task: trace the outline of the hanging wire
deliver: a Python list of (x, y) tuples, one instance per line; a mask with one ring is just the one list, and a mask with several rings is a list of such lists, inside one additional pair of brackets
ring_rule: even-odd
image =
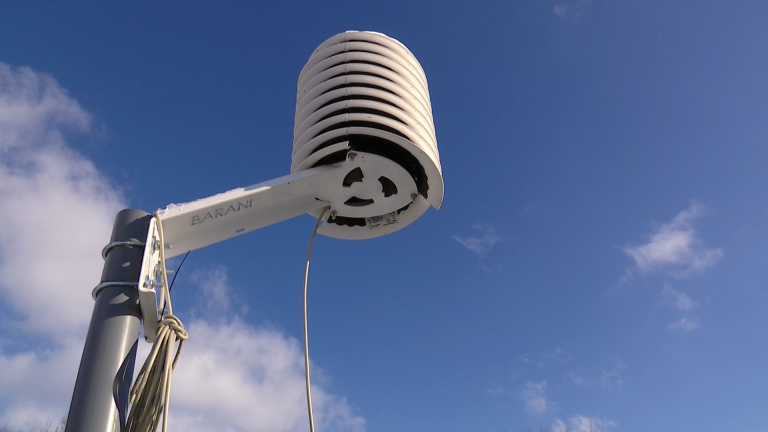
[(305, 371), (306, 382), (307, 402), (309, 418), (310, 432), (314, 432), (314, 422), (311, 398), (310, 377), (310, 369), (308, 349), (308, 337), (307, 314), (307, 303), (308, 277), (310, 258), (314, 241), (318, 228), (323, 217), (330, 208), (330, 206), (324, 208), (318, 218), (313, 231), (309, 244), (306, 262), (304, 278), (304, 337)]
[(174, 285), (176, 278), (178, 275), (185, 261), (189, 255), (191, 251), (188, 251), (177, 268), (170, 285), (169, 290), (169, 294), (172, 289)]

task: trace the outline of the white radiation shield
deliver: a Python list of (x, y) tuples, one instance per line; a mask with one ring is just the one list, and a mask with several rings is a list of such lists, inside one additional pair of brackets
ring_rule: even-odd
[(325, 197), (330, 199), (332, 213), (318, 232), (328, 236), (347, 239), (363, 239), (381, 236), (403, 228), (423, 214), (430, 205), (439, 210), (443, 197), (443, 182), (426, 77), (418, 61), (406, 47), (396, 40), (380, 33), (351, 31), (332, 36), (315, 50), (300, 74), (298, 84), (291, 173), (347, 160), (343, 181), (327, 185)]

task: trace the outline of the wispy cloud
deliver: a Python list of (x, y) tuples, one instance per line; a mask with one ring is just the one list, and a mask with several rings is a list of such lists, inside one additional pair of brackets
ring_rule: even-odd
[(501, 396), (507, 393), (508, 392), (504, 389), (500, 387), (494, 387), (486, 390), (486, 394), (496, 397)]
[(497, 233), (496, 229), (489, 225), (484, 223), (479, 223), (472, 226), (472, 230), (476, 233), (465, 236), (454, 235), (453, 238), (477, 256), (482, 257), (493, 248), (495, 244), (502, 240), (502, 237)]
[(663, 302), (673, 307), (682, 313), (683, 317), (679, 321), (669, 324), (667, 327), (672, 330), (685, 334), (689, 333), (699, 327), (698, 321), (696, 317), (692, 316), (692, 312), (698, 307), (698, 303), (690, 298), (686, 293), (680, 291), (669, 284), (665, 284), (660, 296)]
[(536, 416), (540, 416), (548, 412), (555, 411), (558, 409), (558, 405), (546, 397), (547, 383), (545, 380), (540, 382), (528, 382), (521, 393), (521, 397), (524, 403), (524, 406), (529, 415)]
[[(103, 263), (99, 253), (109, 238), (116, 211), (127, 206), (121, 194), (88, 160), (68, 147), (64, 138), (67, 131), (89, 133), (92, 117), (51, 77), (26, 68), (14, 68), (0, 62), (0, 220), (0, 352), (0, 425), (15, 429), (35, 430), (50, 420), (56, 422), (67, 413), (93, 303), (89, 291), (98, 283)], [(303, 355), (298, 340), (275, 329), (254, 326), (243, 321), (241, 309), (235, 310), (224, 267), (213, 267), (192, 277), (218, 318), (203, 315), (184, 322), (190, 334), (174, 376), (170, 424), (181, 431), (300, 431), (306, 429), (306, 410), (303, 379)], [(363, 432), (366, 420), (356, 414), (345, 398), (330, 394), (319, 381), (313, 389), (317, 421), (321, 430)], [(142, 343), (140, 352), (147, 353), (149, 345)]]
[(570, 5), (566, 4), (558, 4), (560, 5), (556, 5), (553, 9), (553, 12), (558, 18), (565, 19), (568, 15), (570, 11), (571, 7)]
[(572, 383), (580, 386), (591, 387), (599, 387), (605, 390), (610, 390), (623, 385), (624, 381), (620, 371), (627, 367), (620, 358), (617, 358), (611, 368), (602, 370), (599, 375), (587, 378), (577, 373), (572, 371), (568, 375)]
[(662, 224), (650, 235), (647, 243), (640, 245), (629, 245), (622, 248), (623, 252), (632, 258), (638, 269), (642, 272), (648, 272), (672, 269), (677, 271), (677, 275), (686, 274), (692, 271), (702, 270), (715, 264), (723, 255), (723, 251), (719, 248), (708, 248), (702, 245), (701, 240), (697, 238), (692, 222), (703, 214), (704, 208), (700, 203), (692, 202), (688, 208), (677, 215), (669, 222)]
[(680, 320), (674, 323), (668, 325), (667, 327), (672, 330), (678, 331), (685, 334), (690, 333), (690, 332), (699, 328), (699, 324), (695, 319), (682, 318)]
[(554, 432), (604, 432), (608, 430), (608, 428), (616, 427), (617, 425), (614, 421), (602, 419), (595, 417), (589, 417), (581, 415), (577, 415), (569, 418), (567, 423), (559, 419), (555, 419), (553, 423), (552, 430)]
[(580, 386), (588, 386), (593, 385), (594, 381), (588, 379), (577, 373), (572, 371), (568, 375), (572, 382), (573, 383)]
[(568, 362), (571, 358), (570, 354), (560, 348), (556, 348), (554, 351), (542, 353), (530, 351), (518, 357), (520, 361), (541, 369), (554, 362), (559, 363), (563, 363)]
[(690, 298), (686, 293), (681, 292), (669, 284), (665, 284), (661, 294), (662, 300), (666, 303), (670, 304), (679, 310), (685, 312), (698, 308), (698, 303)]
[[(678, 281), (715, 265), (724, 255), (722, 249), (707, 247), (697, 235), (693, 222), (704, 214), (704, 205), (692, 200), (689, 207), (676, 215), (671, 221), (658, 225), (649, 236), (647, 243), (639, 245), (626, 245), (621, 250), (633, 260), (634, 266), (628, 267), (618, 286), (626, 285), (637, 275), (659, 274)], [(678, 310), (683, 316), (677, 321), (666, 326), (670, 329), (685, 334), (699, 328), (699, 321), (691, 314), (700, 306), (689, 294), (680, 290), (667, 281), (659, 295), (661, 302)]]
[(193, 308), (194, 314), (203, 318), (209, 321), (216, 321), (231, 310), (234, 293), (230, 284), (226, 267), (222, 265), (218, 265), (211, 268), (201, 269), (195, 269), (190, 276), (190, 280), (197, 288), (197, 304), (203, 306)]

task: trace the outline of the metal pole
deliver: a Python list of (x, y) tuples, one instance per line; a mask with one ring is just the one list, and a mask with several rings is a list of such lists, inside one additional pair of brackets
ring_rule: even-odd
[(117, 214), (111, 238), (110, 248), (106, 254), (100, 289), (97, 293), (67, 420), (65, 432), (118, 432), (124, 429), (129, 390), (132, 379), (139, 333), (141, 312), (138, 302), (138, 291), (136, 287), (139, 277), (141, 262), (151, 216), (142, 210), (124, 209)]

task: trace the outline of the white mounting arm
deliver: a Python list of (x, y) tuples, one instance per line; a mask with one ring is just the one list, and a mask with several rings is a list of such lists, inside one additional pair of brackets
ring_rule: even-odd
[(236, 189), (188, 203), (169, 205), (158, 213), (162, 221), (165, 242), (171, 246), (165, 253), (165, 257), (170, 258), (252, 231), (292, 218), (329, 205), (329, 202), (318, 200), (319, 187), (328, 173), (334, 170), (334, 166), (321, 166), (247, 187)]
[[(338, 164), (317, 167), (244, 188), (240, 188), (188, 203), (172, 204), (157, 212), (162, 222), (166, 250), (165, 257), (170, 258), (273, 224), (328, 206), (329, 202), (316, 198), (322, 185), (326, 183), (328, 176), (341, 169)], [(139, 282), (139, 298), (144, 326), (145, 339), (149, 342), (154, 342), (158, 325), (157, 295), (155, 289), (161, 286), (161, 267), (159, 263), (159, 239), (156, 226), (157, 219), (153, 217), (150, 223)]]

